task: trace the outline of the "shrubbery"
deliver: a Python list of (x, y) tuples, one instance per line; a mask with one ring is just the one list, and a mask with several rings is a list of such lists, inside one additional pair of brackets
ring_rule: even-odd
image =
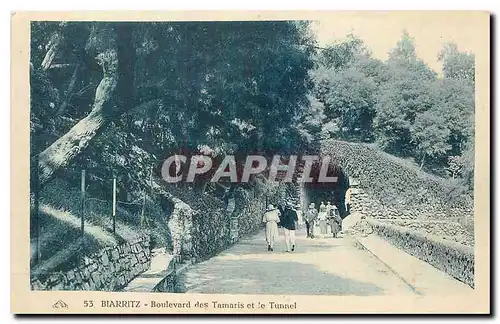
[(412, 164), (383, 152), (370, 144), (352, 143), (334, 140), (323, 141), (322, 151), (324, 155), (331, 155), (334, 163), (343, 168), (349, 175), (359, 180), (361, 189), (372, 198), (376, 199), (380, 205), (375, 208), (391, 208), (400, 213), (407, 211), (417, 217), (425, 216), (430, 218), (463, 217), (473, 214), (473, 199), (467, 191), (458, 190), (455, 183), (429, 174), (422, 171)]

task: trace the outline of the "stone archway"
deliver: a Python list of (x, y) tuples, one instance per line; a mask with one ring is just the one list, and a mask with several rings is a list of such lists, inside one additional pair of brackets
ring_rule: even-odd
[(350, 179), (346, 170), (338, 165), (330, 161), (328, 175), (329, 177), (333, 176), (337, 177), (337, 182), (322, 182), (318, 181), (318, 175), (321, 167), (320, 163), (314, 163), (311, 172), (312, 182), (299, 183), (300, 197), (303, 208), (307, 208), (310, 203), (314, 203), (316, 208), (318, 208), (321, 202), (330, 202), (335, 205), (338, 209), (342, 218), (348, 215), (345, 206), (345, 195), (347, 190), (351, 185), (352, 178)]

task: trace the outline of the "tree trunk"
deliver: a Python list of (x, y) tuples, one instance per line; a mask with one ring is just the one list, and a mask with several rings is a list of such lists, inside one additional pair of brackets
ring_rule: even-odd
[(55, 59), (60, 42), (61, 38), (57, 36), (51, 44), (41, 64), (41, 67), (44, 71), (50, 68), (54, 59)]
[(58, 115), (61, 115), (66, 109), (68, 105), (74, 90), (75, 85), (76, 83), (79, 66), (79, 64), (77, 63), (74, 70), (72, 75), (66, 92), (66, 96), (65, 99), (57, 111)]
[[(84, 151), (102, 128), (106, 124), (126, 111), (134, 104), (133, 99), (133, 71), (135, 64), (135, 51), (132, 44), (132, 40), (133, 24), (119, 23), (115, 26), (116, 36), (118, 67), (113, 72), (113, 68), (108, 70), (104, 66), (104, 76), (96, 90), (94, 102), (92, 110), (89, 115), (72, 127), (68, 132), (39, 154), (39, 185), (41, 186), (47, 182), (59, 168), (67, 166), (72, 160)], [(117, 101), (114, 100), (117, 94)]]
[(75, 125), (68, 132), (39, 154), (39, 182), (41, 186), (48, 181), (56, 170), (67, 165), (87, 147), (104, 124), (109, 121), (105, 113), (105, 105), (109, 104), (116, 87), (116, 78), (106, 77), (101, 80), (96, 92), (96, 96), (93, 109), (90, 114)]

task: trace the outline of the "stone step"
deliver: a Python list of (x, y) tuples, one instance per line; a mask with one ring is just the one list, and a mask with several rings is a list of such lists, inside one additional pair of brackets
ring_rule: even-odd
[(169, 254), (163, 249), (157, 249), (152, 251), (151, 265), (150, 265), (149, 269), (139, 275), (130, 282), (122, 291), (131, 292), (150, 292), (163, 280), (167, 273), (167, 270), (171, 261), (173, 260), (173, 256)]

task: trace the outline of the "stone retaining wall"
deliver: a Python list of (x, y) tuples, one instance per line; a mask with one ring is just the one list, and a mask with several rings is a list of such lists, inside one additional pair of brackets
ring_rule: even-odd
[(254, 232), (262, 226), (262, 217), (265, 210), (265, 196), (260, 192), (250, 189), (237, 189), (235, 200), (235, 208), (233, 212), (229, 212), (223, 209), (223, 206), (217, 206), (218, 208), (205, 209), (203, 212), (199, 210), (193, 215), (191, 233), (193, 250), (192, 253), (196, 261), (207, 259), (223, 251), (238, 241), (240, 237)]
[(230, 226), (231, 222), (231, 216), (222, 209), (218, 210), (211, 210), (199, 211), (192, 217), (192, 227), (191, 234), (193, 251), (192, 249), (192, 254), (196, 261), (204, 260), (209, 258), (224, 250), (232, 244), (231, 235), (231, 230)]
[(390, 243), (401, 249), (411, 255), (432, 265), (438, 269), (463, 282), (474, 288), (474, 268), (475, 264), (474, 249), (470, 247), (455, 242), (444, 240), (434, 236), (425, 234), (394, 225), (381, 222), (367, 217), (364, 221), (371, 226), (374, 232)]
[(165, 277), (154, 287), (153, 292), (161, 292), (174, 293), (176, 292), (177, 276), (177, 266), (178, 262), (174, 259), (170, 263), (166, 271)]
[(150, 240), (149, 236), (143, 236), (132, 242), (127, 242), (114, 247), (106, 247), (96, 254), (84, 258), (78, 266), (66, 272), (51, 272), (41, 273), (31, 279), (31, 290), (83, 290), (106, 291), (115, 291), (120, 289), (127, 285), (132, 279), (149, 268), (151, 260), (150, 244)]

